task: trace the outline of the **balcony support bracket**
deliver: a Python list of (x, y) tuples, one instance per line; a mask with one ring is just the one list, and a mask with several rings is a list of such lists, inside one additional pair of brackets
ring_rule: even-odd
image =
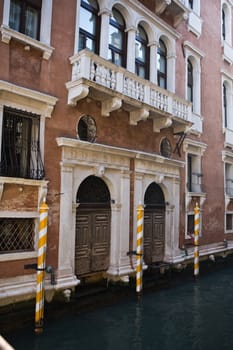
[(105, 100), (105, 101), (102, 102), (101, 111), (102, 115), (106, 117), (108, 117), (110, 116), (110, 112), (120, 109), (122, 105), (122, 100), (120, 98), (116, 97)]
[(153, 119), (153, 131), (159, 133), (161, 129), (170, 127), (172, 123), (172, 119), (169, 117), (160, 117), (162, 118), (157, 118)]
[(149, 110), (145, 108), (142, 108), (142, 109), (130, 112), (130, 122), (129, 120), (130, 125), (137, 125), (137, 123), (141, 120), (146, 120), (149, 116)]
[(76, 102), (86, 97), (89, 93), (89, 86), (78, 81), (73, 81), (75, 82), (68, 82), (66, 85), (66, 86), (68, 90), (68, 105), (70, 105), (74, 106), (78, 103)]

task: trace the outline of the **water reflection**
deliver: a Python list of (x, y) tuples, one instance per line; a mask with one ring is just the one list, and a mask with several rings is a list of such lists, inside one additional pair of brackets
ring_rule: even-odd
[(232, 331), (233, 317), (233, 271), (229, 269), (204, 277), (195, 282), (194, 281), (168, 289), (144, 295), (139, 302), (136, 297), (119, 304), (110, 306), (84, 314), (65, 318), (61, 320), (47, 322), (43, 335), (35, 336), (33, 330), (26, 330), (7, 338), (16, 350), (45, 350), (49, 349), (64, 350), (82, 349), (127, 350), (205, 350), (233, 350), (233, 335)]

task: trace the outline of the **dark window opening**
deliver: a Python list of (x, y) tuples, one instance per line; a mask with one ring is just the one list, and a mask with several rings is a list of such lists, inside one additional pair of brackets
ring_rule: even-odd
[(233, 214), (226, 214), (226, 230), (232, 230), (233, 228)]
[(166, 89), (167, 87), (167, 50), (165, 45), (163, 41), (160, 38), (159, 43), (159, 45), (157, 53), (157, 73), (158, 85), (162, 88)]
[(41, 14), (42, 0), (11, 0), (10, 6), (10, 10), (9, 27), (15, 30), (35, 39), (39, 40), (40, 32), (40, 24)]
[(224, 41), (226, 38), (226, 25), (225, 12), (223, 8), (222, 11), (222, 37)]
[(99, 10), (97, 2), (94, 0), (81, 0), (80, 14), (79, 18), (80, 22), (79, 33), (79, 51), (83, 49), (87, 48), (97, 54), (99, 53), (99, 44), (100, 22), (100, 18), (98, 15)]
[(39, 133), (40, 129), (40, 116), (8, 108), (4, 107), (2, 139), (1, 153), (0, 174), (2, 176), (36, 179), (40, 179), (44, 178), (44, 167), (42, 161), (40, 149), (40, 141), (39, 143), (40, 135)]
[(193, 0), (189, 0), (189, 6), (192, 10), (193, 8)]
[(187, 234), (190, 236), (194, 234), (194, 214), (190, 214), (188, 215), (187, 226)]
[(0, 221), (0, 253), (10, 253), (17, 252), (34, 251), (34, 244), (35, 228), (34, 219), (28, 218), (2, 218)]
[(228, 120), (227, 116), (228, 118), (227, 113), (227, 90), (225, 84), (223, 84), (223, 114), (225, 127), (229, 126), (228, 125), (227, 118)]
[(188, 101), (193, 102), (193, 68), (192, 64), (190, 60), (188, 60), (187, 75), (188, 73), (187, 80), (187, 90), (188, 94), (186, 95), (188, 95), (187, 98), (188, 96)]

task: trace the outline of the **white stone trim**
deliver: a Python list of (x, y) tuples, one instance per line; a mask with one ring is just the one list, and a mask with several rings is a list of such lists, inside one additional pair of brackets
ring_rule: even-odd
[(53, 111), (55, 105), (58, 100), (57, 98), (37, 91), (19, 86), (2, 80), (0, 80), (0, 105), (6, 105), (9, 107), (21, 109), (33, 113), (43, 115), (50, 118)]
[(2, 41), (8, 45), (10, 41), (13, 37), (16, 40), (21, 42), (26, 45), (30, 47), (30, 46), (39, 50), (43, 52), (43, 58), (47, 60), (50, 58), (52, 53), (54, 49), (50, 45), (51, 34), (52, 12), (53, 0), (42, 0), (40, 34), (40, 40), (36, 40), (26, 35), (16, 31), (10, 28), (9, 26), (10, 4), (10, 0), (4, 0), (3, 11), (3, 20), (2, 25), (0, 29), (2, 34)]

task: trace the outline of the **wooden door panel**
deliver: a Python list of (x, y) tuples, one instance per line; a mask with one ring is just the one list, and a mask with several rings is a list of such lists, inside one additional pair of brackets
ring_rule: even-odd
[(144, 219), (144, 226), (143, 245), (143, 252), (144, 260), (146, 264), (150, 264), (151, 262), (151, 251), (152, 233), (152, 217), (150, 214), (146, 213), (145, 212)]
[(76, 270), (78, 274), (82, 274), (87, 273), (90, 271), (91, 259), (91, 239), (90, 241), (91, 234), (90, 230), (91, 224), (91, 215), (87, 213), (79, 213), (76, 217), (76, 233), (75, 256), (75, 270)]
[(163, 260), (164, 252), (165, 236), (164, 232), (165, 222), (165, 214), (163, 209), (153, 209), (145, 211), (144, 222), (144, 260), (146, 264), (158, 262)]
[(97, 213), (93, 214), (93, 222), (92, 245), (92, 258), (91, 271), (97, 271), (106, 270), (109, 264), (110, 242), (110, 211), (104, 211), (106, 212)]
[(75, 268), (78, 275), (88, 274), (93, 272), (106, 270), (109, 265), (110, 243), (110, 210), (97, 210), (91, 209), (88, 211), (78, 209), (76, 219), (76, 235), (75, 258)]

